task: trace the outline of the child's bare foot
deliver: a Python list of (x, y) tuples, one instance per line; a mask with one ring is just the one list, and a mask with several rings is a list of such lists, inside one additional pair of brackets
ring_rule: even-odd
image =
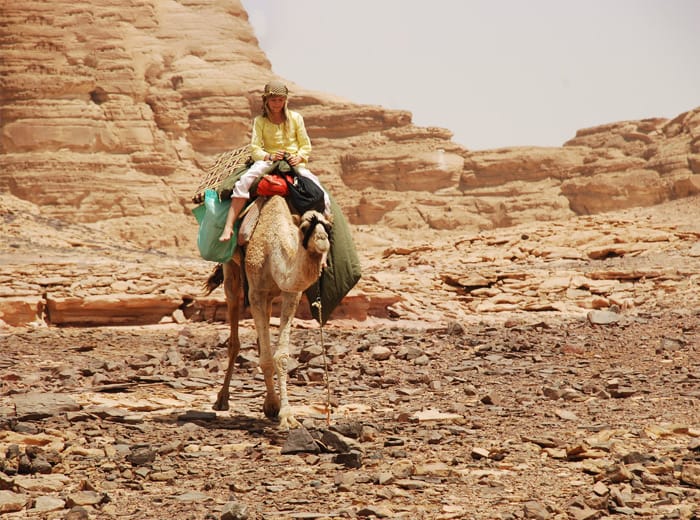
[(231, 239), (233, 232), (231, 228), (225, 227), (220, 236), (218, 240), (221, 242), (225, 242)]

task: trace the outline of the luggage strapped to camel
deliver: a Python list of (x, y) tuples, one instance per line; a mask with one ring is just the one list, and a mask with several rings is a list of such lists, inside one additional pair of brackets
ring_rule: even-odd
[[(266, 197), (251, 198), (251, 202), (241, 213), (245, 218), (236, 222), (231, 240), (219, 242), (230, 203), (231, 193), (235, 184), (253, 163), (249, 145), (220, 154), (207, 170), (192, 199), (197, 206), (192, 211), (199, 225), (197, 245), (203, 259), (223, 264), (230, 260), (240, 239), (250, 236), (254, 228), (253, 217), (258, 214)], [(334, 309), (361, 278), (361, 268), (348, 223), (341, 209), (329, 194), (333, 221), (333, 232), (331, 236), (331, 247), (327, 260), (327, 266), (323, 270), (318, 282), (305, 291), (312, 316), (321, 323), (325, 323)], [(311, 179), (298, 175), (292, 170), (290, 179), (285, 178), (290, 206), (308, 204), (322, 212), (324, 208), (323, 193)], [(274, 162), (267, 174), (281, 169), (284, 176), (290, 174), (285, 168), (291, 168), (286, 160)], [(263, 176), (261, 176), (251, 188), (252, 195)], [(318, 301), (321, 305), (313, 305)]]
[(311, 179), (303, 176), (298, 173), (294, 166), (289, 164), (286, 153), (285, 158), (273, 163), (262, 176), (258, 178), (251, 188), (251, 195), (262, 196), (280, 195), (285, 197), (291, 209), (300, 215), (310, 210), (315, 210), (323, 213), (325, 209), (324, 191)]

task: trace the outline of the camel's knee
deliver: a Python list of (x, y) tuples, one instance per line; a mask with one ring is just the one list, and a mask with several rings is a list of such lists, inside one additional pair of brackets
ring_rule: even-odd
[(286, 373), (288, 365), (289, 357), (289, 353), (285, 350), (278, 350), (273, 356), (275, 368), (282, 373)]

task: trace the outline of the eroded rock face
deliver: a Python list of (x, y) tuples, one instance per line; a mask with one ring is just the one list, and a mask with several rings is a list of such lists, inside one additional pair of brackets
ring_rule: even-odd
[[(0, 189), (41, 207), (42, 216), (90, 225), (95, 230), (149, 247), (189, 253), (195, 249), (196, 225), (191, 214), (191, 195), (216, 155), (248, 143), (251, 118), (259, 112), (261, 86), (273, 76), (270, 63), (259, 48), (245, 11), (238, 0), (217, 3), (192, 1), (164, 3), (153, 0), (54, 1), (30, 1), (4, 6), (0, 18), (4, 44), (1, 70)], [(449, 129), (414, 127), (410, 112), (356, 104), (332, 95), (310, 92), (288, 81), (292, 94), (289, 105), (303, 113), (314, 144), (313, 167), (354, 224), (380, 224), (401, 229), (484, 230), (537, 220), (551, 220), (621, 208), (648, 205), (700, 192), (700, 109), (691, 110), (671, 120), (657, 118), (613, 123), (582, 130), (561, 148), (522, 147), (472, 152), (452, 142)]]
[[(236, 147), (246, 142), (252, 104), (247, 96), (260, 79), (270, 77), (269, 63), (259, 48), (240, 3), (106, 1), (96, 2), (28, 2), (3, 7), (2, 18), (6, 56), (2, 66), (2, 130), (0, 138), (2, 190), (40, 205), (44, 215), (82, 223), (99, 222), (106, 231), (159, 247), (180, 243), (175, 234), (187, 221), (186, 201), (201, 171), (198, 156)], [(158, 225), (143, 226), (142, 220), (166, 222), (167, 232)]]
[(570, 179), (562, 185), (562, 192), (570, 199), (572, 209), (579, 214), (584, 214), (636, 206), (647, 206), (696, 193), (700, 184), (698, 153), (700, 149), (700, 109), (696, 108), (671, 120), (661, 119), (650, 119), (614, 123), (578, 131), (575, 138), (565, 143), (565, 147), (586, 147), (590, 150), (585, 159), (586, 166), (579, 171), (586, 177)]

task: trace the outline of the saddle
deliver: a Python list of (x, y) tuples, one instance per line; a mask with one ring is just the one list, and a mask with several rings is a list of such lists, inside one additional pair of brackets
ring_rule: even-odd
[(249, 241), (256, 227), (261, 210), (267, 199), (264, 197), (256, 197), (241, 213), (240, 218), (240, 224), (237, 237), (237, 242), (239, 246), (245, 246)]

